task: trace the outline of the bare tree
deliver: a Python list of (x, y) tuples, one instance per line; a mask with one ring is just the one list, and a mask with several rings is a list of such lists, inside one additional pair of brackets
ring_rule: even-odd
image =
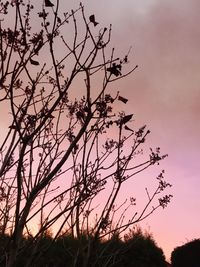
[[(65, 14), (59, 11), (59, 0), (54, 4), (46, 0), (38, 12), (31, 2), (15, 0), (10, 2), (0, 1), (1, 18), (0, 23), (0, 101), (2, 116), (5, 108), (9, 115), (7, 133), (1, 141), (0, 148), (0, 228), (1, 234), (10, 234), (10, 241), (3, 256), (7, 267), (13, 267), (18, 256), (23, 247), (21, 243), (23, 235), (33, 235), (35, 239), (53, 226), (55, 239), (66, 229), (78, 238), (83, 234), (88, 235), (88, 245), (79, 251), (85, 255), (83, 266), (89, 266), (92, 250), (97, 239), (123, 232), (131, 225), (144, 219), (159, 207), (166, 207), (172, 195), (158, 196), (169, 184), (164, 181), (163, 172), (157, 177), (159, 184), (152, 195), (146, 188), (148, 200), (141, 213), (134, 212), (131, 218), (126, 219), (126, 213), (128, 209), (135, 208), (135, 200), (133, 196), (116, 207), (117, 199), (122, 185), (139, 173), (164, 159), (167, 155), (161, 155), (159, 147), (151, 151), (140, 160), (136, 160), (150, 131), (144, 126), (137, 130), (130, 128), (133, 115), (122, 112), (114, 112), (115, 104), (118, 100), (125, 104), (128, 100), (118, 92), (110, 90), (112, 83), (129, 75), (138, 67), (136, 66), (126, 72), (128, 60), (128, 53), (121, 58), (115, 57), (115, 50), (109, 48), (111, 33), (111, 28), (101, 28), (94, 15), (86, 16), (82, 3), (77, 9)], [(104, 196), (100, 206), (98, 198), (103, 192), (107, 192)], [(158, 200), (157, 204), (152, 204), (154, 198)], [(12, 14), (13, 20), (9, 20)]]

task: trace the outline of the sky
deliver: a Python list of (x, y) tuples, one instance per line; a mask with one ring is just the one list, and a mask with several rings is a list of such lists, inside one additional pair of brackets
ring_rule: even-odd
[[(130, 113), (134, 113), (135, 118), (140, 125), (147, 124), (151, 132), (149, 143), (153, 146), (159, 146), (164, 153), (168, 153), (169, 157), (161, 164), (166, 172), (166, 178), (173, 186), (170, 191), (173, 195), (172, 201), (166, 209), (160, 210), (143, 222), (141, 226), (150, 231), (158, 244), (164, 251), (168, 260), (172, 250), (177, 247), (192, 239), (200, 237), (200, 229), (199, 225), (200, 217), (199, 211), (200, 205), (199, 189), (200, 185), (200, 166), (199, 162), (200, 154), (200, 141), (199, 137), (200, 129), (200, 106), (199, 102), (200, 96), (200, 55), (199, 51), (200, 43), (200, 19), (199, 15), (200, 7), (200, 0), (169, 0), (165, 1), (157, 0), (83, 0), (87, 14), (95, 14), (97, 21), (106, 26), (112, 23), (112, 44), (120, 54), (125, 53), (131, 48), (129, 59), (131, 64), (140, 66), (132, 75), (122, 80), (118, 85), (123, 96), (130, 99), (125, 110)], [(63, 2), (66, 9), (76, 8), (80, 2), (76, 0), (71, 3)]]
[(200, 205), (199, 189), (200, 185), (200, 166), (199, 162), (200, 154), (200, 141), (199, 137), (200, 129), (199, 121), (200, 117), (200, 77), (199, 73), (200, 67), (200, 29), (199, 25), (200, 21), (199, 13), (200, 9), (200, 2), (196, 0), (170, 0), (166, 1), (154, 0), (108, 0), (85, 0), (84, 3), (87, 11), (95, 14), (97, 21), (113, 25), (112, 41), (119, 52), (126, 51), (132, 46), (130, 57), (132, 64), (140, 65), (135, 73), (121, 82), (119, 88), (124, 95), (129, 98), (128, 111), (134, 113), (137, 121), (148, 125), (151, 132), (150, 143), (154, 146), (158, 145), (169, 156), (162, 165), (166, 172), (166, 178), (173, 186), (171, 190), (173, 197), (171, 204), (165, 209), (158, 212), (142, 223), (142, 227), (150, 230), (158, 244), (162, 247), (168, 259), (172, 250), (177, 247), (192, 239), (200, 237), (200, 229), (199, 225), (200, 217), (199, 211)]

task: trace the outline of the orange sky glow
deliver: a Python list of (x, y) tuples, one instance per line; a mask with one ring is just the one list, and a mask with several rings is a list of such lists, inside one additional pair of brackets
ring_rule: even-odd
[[(115, 85), (116, 91), (120, 91), (122, 95), (130, 100), (125, 107), (128, 114), (134, 113), (134, 119), (136, 124), (141, 126), (146, 124), (151, 133), (146, 144), (153, 147), (159, 146), (164, 154), (169, 153), (169, 157), (164, 160), (161, 165), (138, 176), (138, 186), (142, 188), (143, 182), (147, 181), (151, 188), (151, 180), (158, 174), (160, 170), (165, 169), (166, 173), (165, 178), (174, 186), (169, 190), (173, 195), (173, 199), (167, 208), (158, 210), (150, 217), (140, 224), (145, 229), (151, 233), (159, 246), (163, 249), (167, 259), (170, 259), (171, 251), (191, 239), (200, 237), (199, 219), (200, 197), (199, 191), (200, 185), (200, 166), (199, 162), (200, 154), (200, 126), (199, 122), (200, 116), (200, 55), (199, 51), (200, 43), (200, 19), (199, 15), (200, 5), (199, 0), (171, 0), (167, 1), (153, 0), (100, 0), (82, 0), (87, 14), (94, 14), (102, 26), (113, 25), (111, 46), (114, 46), (120, 55), (125, 55), (131, 46), (129, 58), (131, 64), (140, 66), (135, 72)], [(134, 180), (122, 190), (121, 197), (127, 194), (137, 194), (137, 188)], [(60, 0), (63, 11), (78, 7), (80, 1), (66, 1)], [(1, 127), (6, 127), (6, 120), (1, 110)], [(124, 106), (119, 103), (118, 109), (124, 109)]]

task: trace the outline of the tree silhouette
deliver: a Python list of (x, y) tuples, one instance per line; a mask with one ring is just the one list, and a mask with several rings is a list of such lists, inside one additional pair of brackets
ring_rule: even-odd
[[(1, 259), (6, 262), (6, 267), (14, 267), (17, 259), (25, 248), (23, 240), (23, 236), (31, 237), (32, 242), (36, 244), (48, 229), (54, 228), (54, 241), (65, 230), (78, 239), (80, 246), (79, 252), (83, 259), (83, 266), (90, 266), (91, 255), (99, 239), (108, 237), (114, 234), (124, 232), (129, 226), (146, 218), (157, 208), (166, 206), (170, 200), (171, 195), (159, 196), (169, 184), (164, 181), (163, 172), (157, 177), (158, 185), (152, 194), (146, 189), (148, 199), (144, 209), (139, 213), (134, 210), (132, 217), (127, 220), (124, 219), (128, 209), (135, 208), (135, 198), (131, 197), (119, 206), (116, 205), (117, 198), (123, 184), (137, 174), (164, 159), (167, 155), (161, 155), (159, 148), (153, 149), (144, 157), (143, 161), (135, 163), (135, 157), (140, 153), (149, 131), (145, 127), (135, 130), (129, 128), (132, 116), (123, 112), (114, 113), (113, 108), (116, 102), (121, 100), (125, 105), (128, 100), (117, 92), (109, 93), (108, 89), (112, 83), (129, 75), (138, 67), (136, 66), (125, 73), (123, 70), (128, 61), (126, 55), (122, 60), (115, 56), (115, 48), (108, 57), (111, 28), (99, 28), (94, 16), (86, 17), (82, 3), (77, 9), (70, 12), (60, 12), (59, 0), (54, 4), (46, 0), (39, 13), (32, 3), (21, 0), (16, 0), (9, 2), (0, 1), (0, 12), (1, 16), (0, 25), (0, 99), (1, 111), (5, 109), (9, 113), (7, 132), (1, 141), (0, 148), (0, 230), (2, 235), (9, 234), (10, 238), (2, 253)], [(39, 246), (35, 245), (28, 258), (25, 267), (32, 266), (32, 260), (36, 258)], [(98, 198), (103, 192), (110, 192), (104, 196), (101, 208), (97, 208)], [(80, 238), (84, 233), (87, 238), (87, 243)], [(11, 22), (9, 14), (14, 15)], [(153, 204), (154, 198), (159, 200)], [(37, 225), (32, 231), (33, 225)]]

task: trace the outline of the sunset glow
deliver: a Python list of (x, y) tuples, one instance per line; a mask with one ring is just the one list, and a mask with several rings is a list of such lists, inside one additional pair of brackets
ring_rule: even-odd
[(164, 152), (168, 153), (169, 157), (163, 162), (161, 167), (165, 169), (167, 178), (173, 185), (172, 189), (174, 197), (168, 208), (155, 214), (141, 225), (150, 230), (158, 243), (165, 251), (167, 258), (170, 258), (170, 254), (174, 247), (178, 246), (194, 238), (199, 238), (199, 217), (198, 212), (200, 205), (199, 191), (200, 183), (199, 175), (200, 169), (199, 161), (200, 155), (200, 144), (199, 137), (200, 127), (199, 123), (200, 113), (200, 106), (199, 102), (200, 96), (200, 78), (199, 74), (200, 62), (199, 46), (200, 42), (199, 16), (200, 2), (195, 0), (188, 1), (184, 0), (166, 1), (153, 0), (149, 1), (104, 1), (91, 1), (84, 1), (89, 12), (94, 12), (100, 21), (106, 24), (113, 23), (113, 37), (112, 42), (117, 50), (121, 52), (126, 51), (132, 46), (131, 55), (131, 63), (139, 64), (139, 69), (130, 77), (120, 82), (119, 90), (129, 99), (128, 110), (134, 113), (137, 123), (147, 124), (152, 132), (150, 144), (160, 146)]
[[(128, 53), (128, 60), (127, 69), (139, 65), (132, 74), (113, 84), (109, 88), (109, 92), (116, 96), (120, 91), (120, 95), (128, 100), (126, 105), (119, 101), (114, 103), (114, 109), (124, 111), (128, 114), (133, 114), (131, 125), (136, 128), (146, 125), (151, 133), (148, 137), (145, 146), (148, 155), (150, 147), (155, 148), (160, 146), (162, 154), (169, 154), (160, 164), (141, 173), (123, 187), (118, 200), (119, 206), (126, 197), (135, 197), (138, 201), (137, 208), (141, 208), (144, 204), (148, 195), (145, 190), (145, 186), (153, 191), (156, 186), (155, 179), (161, 171), (165, 169), (165, 179), (173, 186), (168, 189), (168, 193), (173, 195), (171, 202), (166, 209), (159, 209), (149, 217), (139, 224), (144, 229), (151, 233), (157, 243), (163, 250), (167, 259), (170, 260), (171, 253), (175, 247), (180, 246), (189, 240), (200, 237), (199, 219), (200, 197), (199, 191), (200, 185), (200, 166), (199, 162), (200, 156), (200, 77), (199, 73), (200, 65), (200, 55), (199, 51), (200, 43), (200, 18), (199, 14), (200, 4), (199, 0), (171, 0), (167, 1), (153, 0), (108, 0), (82, 0), (87, 16), (94, 14), (98, 23), (99, 30), (112, 24), (112, 35), (110, 49), (114, 47), (118, 56), (122, 57)], [(0, 138), (4, 138), (10, 123), (6, 105), (1, 105), (0, 116)], [(70, 97), (82, 96), (86, 91), (82, 90), (84, 82), (80, 76), (73, 84), (74, 89)], [(74, 0), (73, 4), (68, 1), (60, 0), (60, 9), (68, 11), (79, 6), (79, 0)], [(92, 95), (96, 95), (102, 84), (102, 78), (100, 73), (99, 79), (92, 80)], [(96, 204), (100, 211), (101, 199), (107, 198), (106, 192), (98, 195)], [(58, 180), (58, 186), (62, 187), (66, 186), (66, 180), (61, 176)], [(61, 59), (63, 55), (62, 47), (56, 47), (57, 54)], [(117, 136), (116, 130), (110, 130), (106, 137)], [(45, 52), (40, 62), (48, 62)], [(38, 9), (42, 7), (38, 3), (34, 5)], [(33, 225), (33, 233), (39, 225)], [(127, 216), (132, 216), (131, 210), (127, 212)], [(71, 66), (66, 66), (69, 73)], [(34, 25), (37, 31), (37, 21)], [(130, 148), (127, 144), (126, 151)], [(66, 120), (62, 120), (63, 126)]]

